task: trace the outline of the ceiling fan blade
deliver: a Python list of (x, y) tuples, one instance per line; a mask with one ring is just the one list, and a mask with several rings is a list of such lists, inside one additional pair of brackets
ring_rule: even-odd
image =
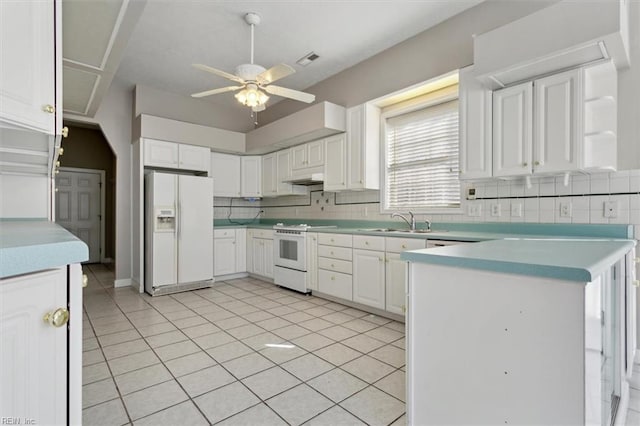
[(241, 89), (245, 86), (229, 86), (227, 87), (219, 88), (205, 91), (193, 94), (191, 96), (195, 98), (205, 97), (208, 96), (227, 92)]
[(228, 79), (243, 84), (245, 83), (243, 79), (235, 75), (228, 73), (224, 71), (213, 68), (206, 65), (200, 64), (192, 64), (195, 68), (214, 74)]
[(269, 85), (264, 87), (264, 89), (267, 93), (288, 98), (307, 103), (315, 102), (315, 95), (295, 90), (273, 85)]
[(256, 79), (260, 84), (264, 85), (269, 84), (280, 79), (292, 74), (295, 73), (295, 69), (288, 65), (284, 64), (279, 64), (259, 74)]

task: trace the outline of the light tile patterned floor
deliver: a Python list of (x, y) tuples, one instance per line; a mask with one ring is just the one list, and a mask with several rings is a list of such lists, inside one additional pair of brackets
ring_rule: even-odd
[(84, 290), (83, 421), (85, 425), (121, 425), (125, 424), (178, 425), (222, 424), (227, 425), (398, 425), (405, 424), (405, 381), (404, 324), (312, 296), (306, 296), (251, 278), (215, 283), (213, 288), (153, 298), (145, 294), (141, 295), (129, 288), (112, 289), (114, 273), (101, 264), (84, 267), (90, 285)]

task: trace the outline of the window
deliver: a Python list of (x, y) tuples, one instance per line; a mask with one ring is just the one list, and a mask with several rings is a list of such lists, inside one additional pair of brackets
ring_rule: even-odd
[(409, 111), (396, 108), (383, 113), (385, 147), (384, 152), (384, 210), (408, 210), (433, 212), (460, 208), (460, 201), (458, 125), (458, 103), (456, 90), (454, 95), (432, 97), (431, 101), (416, 105)]

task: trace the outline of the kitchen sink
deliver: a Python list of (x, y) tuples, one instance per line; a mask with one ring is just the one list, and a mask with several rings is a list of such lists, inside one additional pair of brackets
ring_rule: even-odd
[(414, 230), (406, 229), (396, 229), (378, 228), (373, 229), (359, 229), (359, 231), (370, 232), (378, 232), (393, 233), (397, 232), (404, 233), (412, 233), (423, 234), (435, 232), (449, 232), (445, 230), (436, 230), (418, 229)]

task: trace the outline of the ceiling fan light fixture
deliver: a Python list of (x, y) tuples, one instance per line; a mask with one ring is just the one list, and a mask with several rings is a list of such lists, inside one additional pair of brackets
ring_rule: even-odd
[(246, 88), (234, 95), (237, 100), (242, 104), (249, 107), (255, 107), (263, 105), (269, 100), (269, 96), (260, 90), (257, 85), (253, 84), (247, 84)]

